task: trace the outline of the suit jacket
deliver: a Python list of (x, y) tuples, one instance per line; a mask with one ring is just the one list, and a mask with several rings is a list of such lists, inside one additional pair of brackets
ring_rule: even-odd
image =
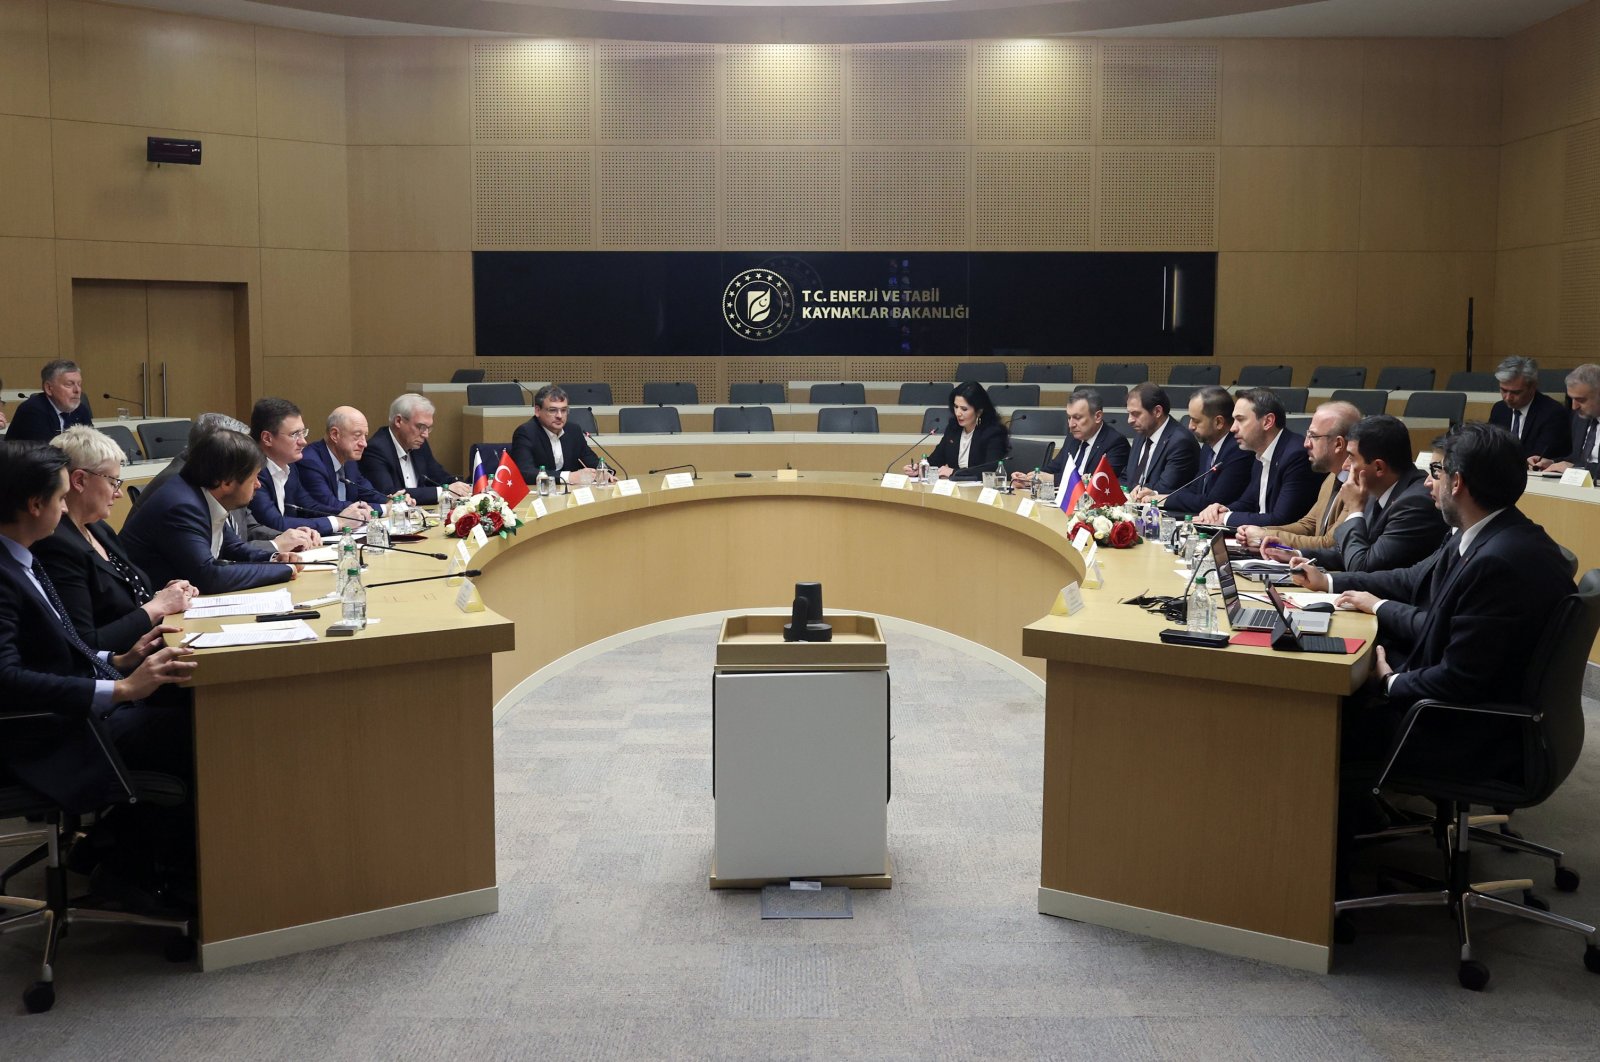
[[(1523, 411), (1523, 422), (1520, 440), (1524, 456), (1542, 456), (1556, 461), (1563, 460), (1573, 448), (1570, 437), (1573, 414), (1568, 406), (1541, 392), (1537, 393), (1527, 409)], [(1489, 423), (1510, 430), (1512, 415), (1510, 408), (1502, 399), (1490, 409)]]
[(1224, 436), (1216, 456), (1213, 460), (1209, 447), (1202, 446), (1197, 451), (1196, 473), (1208, 462), (1215, 467), (1193, 483), (1182, 487), (1167, 496), (1163, 508), (1176, 513), (1198, 513), (1214, 503), (1226, 503), (1239, 495), (1250, 479), (1255, 462), (1253, 454), (1238, 446), (1237, 442), (1230, 434)]
[[(31, 551), (43, 565), (80, 637), (93, 649), (124, 653), (155, 625), (113, 565), (92, 548), (70, 517), (64, 515), (53, 535), (34, 544)], [(137, 571), (151, 594), (160, 588), (132, 563), (116, 534), (103, 520), (89, 525), (88, 530), (108, 553)]]
[[(229, 524), (237, 535), (246, 541), (263, 542), (273, 540), (280, 531), (260, 522), (247, 506), (229, 511)], [(186, 465), (186, 451), (170, 459), (167, 465), (145, 485), (138, 498), (134, 499), (130, 507), (130, 514), (138, 509), (146, 499), (154, 494), (170, 479), (178, 475)]]
[(1576, 467), (1580, 466), (1588, 469), (1595, 478), (1600, 479), (1600, 461), (1589, 461), (1584, 459), (1583, 444), (1590, 426), (1594, 421), (1586, 417), (1574, 415), (1571, 422), (1570, 445), (1567, 455), (1564, 459)]
[(325, 440), (321, 440), (304, 448), (301, 461), (295, 464), (301, 487), (309, 499), (309, 506), (323, 513), (338, 513), (354, 502), (362, 501), (379, 508), (387, 502), (388, 497), (373, 486), (362, 473), (356, 461), (345, 462), (340, 466), (346, 483), (344, 487), (345, 500), (340, 499), (340, 484), (335, 474), (335, 462)]
[(556, 476), (563, 472), (572, 472), (584, 467), (595, 468), (599, 463), (582, 430), (569, 421), (561, 435), (563, 462), (559, 468), (555, 467), (553, 452), (547, 433), (535, 417), (515, 429), (511, 450), (512, 458), (527, 483), (532, 487), (540, 467), (544, 467), (549, 474)]
[(372, 436), (359, 463), (361, 471), (374, 488), (387, 496), (404, 489), (420, 504), (435, 504), (438, 500), (438, 486), (428, 483), (447, 484), (458, 479), (443, 468), (434, 457), (428, 441), (424, 440), (420, 448), (411, 452), (411, 463), (418, 479), (418, 487), (406, 488), (396, 445), (391, 430), (386, 425)]
[(1430, 494), (1425, 474), (1414, 467), (1408, 467), (1392, 489), (1387, 505), (1380, 508), (1377, 498), (1368, 499), (1361, 519), (1345, 519), (1334, 527), (1332, 547), (1314, 550), (1311, 555), (1321, 567), (1334, 571), (1377, 571), (1407, 567), (1430, 556), (1449, 531)]
[(248, 507), (254, 519), (261, 525), (281, 533), (292, 528), (307, 527), (325, 535), (336, 530), (328, 515), (312, 515), (317, 509), (301, 484), (298, 469), (300, 461), (290, 465), (284, 491), (284, 504), (298, 508), (285, 512), (279, 506), (268, 468), (264, 466), (258, 476), (257, 488)]
[[(11, 418), (5, 437), (7, 441), (33, 441), (48, 442), (62, 431), (61, 421), (53, 405), (43, 392), (39, 392), (22, 401)], [(83, 398), (76, 410), (66, 416), (67, 426), (81, 425), (92, 426), (93, 417), (88, 400)]]
[[(1189, 429), (1169, 416), (1149, 460), (1143, 484), (1159, 494), (1166, 494), (1188, 483), (1199, 471), (1200, 455), (1198, 445)], [(1136, 479), (1143, 452), (1151, 446), (1148, 439), (1140, 437), (1132, 448), (1125, 469), (1125, 479), (1132, 486), (1141, 485)]]
[(969, 449), (968, 467), (958, 468), (961, 432), (960, 426), (952, 420), (935, 448), (928, 456), (929, 464), (936, 469), (946, 465), (952, 468), (951, 480), (976, 480), (983, 472), (992, 472), (1009, 451), (1009, 434), (999, 423), (982, 423), (975, 428)]
[(1348, 514), (1348, 509), (1339, 494), (1342, 482), (1337, 475), (1326, 475), (1312, 508), (1299, 520), (1288, 524), (1263, 528), (1276, 541), (1285, 546), (1307, 552), (1332, 546), (1334, 542), (1334, 531)]
[[(1127, 463), (1131, 448), (1126, 438), (1109, 424), (1102, 424), (1098, 433), (1091, 441), (1092, 449), (1089, 456), (1084, 479), (1088, 478), (1098, 466), (1102, 457), (1108, 458), (1114, 475), (1120, 481)], [(1067, 468), (1078, 466), (1078, 455), (1084, 444), (1068, 433), (1062, 447), (1043, 470), (1051, 474), (1055, 483), (1063, 483)]]
[(129, 556), (147, 572), (156, 587), (175, 579), (187, 579), (203, 594), (220, 594), (284, 582), (290, 577), (290, 565), (270, 563), (272, 549), (246, 543), (225, 523), (219, 559), (211, 555), (211, 516), (203, 491), (178, 476), (164, 484), (137, 513), (131, 513), (122, 532), (122, 543)]
[(1456, 533), (1447, 534), (1433, 553), (1408, 567), (1387, 570), (1336, 574), (1332, 588), (1336, 593), (1346, 590), (1365, 590), (1385, 601), (1377, 613), (1379, 642), (1388, 650), (1390, 666), (1401, 669), (1413, 647), (1432, 600), (1435, 573), (1449, 550), (1455, 549), (1458, 541)]
[(1280, 434), (1272, 456), (1272, 468), (1268, 474), (1265, 511), (1259, 511), (1259, 485), (1265, 466), (1260, 460), (1253, 460), (1250, 478), (1244, 491), (1227, 506), (1230, 511), (1226, 519), (1227, 526), (1234, 527), (1246, 524), (1262, 526), (1285, 524), (1303, 518), (1314, 505), (1322, 477), (1311, 468), (1301, 435), (1285, 430)]

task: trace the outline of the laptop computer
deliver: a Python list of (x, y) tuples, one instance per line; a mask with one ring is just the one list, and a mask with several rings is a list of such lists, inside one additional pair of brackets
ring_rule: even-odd
[[(1230, 625), (1235, 631), (1242, 630), (1272, 632), (1277, 624), (1280, 615), (1275, 608), (1247, 608), (1242, 603), (1226, 546), (1219, 536), (1211, 539), (1211, 546), (1218, 574), (1218, 580)], [(1327, 634), (1332, 617), (1325, 613), (1309, 613), (1297, 611), (1293, 629), (1306, 634)], [(1283, 600), (1272, 584), (1268, 583), (1266, 587), (1269, 599), (1276, 595), (1278, 602)], [(1285, 623), (1290, 624), (1285, 606)]]
[[(1269, 584), (1267, 588), (1267, 595), (1273, 606), (1273, 610), (1280, 620), (1282, 628), (1287, 630), (1289, 638), (1293, 640), (1293, 646), (1280, 646), (1276, 637), (1273, 648), (1294, 648), (1303, 651), (1343, 655), (1347, 652), (1345, 639), (1309, 633), (1304, 628), (1303, 620), (1314, 617), (1331, 622), (1331, 617), (1326, 614), (1314, 614), (1298, 613), (1302, 618), (1302, 627), (1298, 630), (1288, 615), (1287, 603), (1277, 588)], [(1329, 628), (1322, 626), (1324, 631)]]

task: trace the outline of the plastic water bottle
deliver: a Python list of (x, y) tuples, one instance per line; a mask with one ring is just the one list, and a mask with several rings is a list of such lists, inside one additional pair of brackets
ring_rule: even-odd
[(384, 548), (389, 546), (392, 523), (395, 519), (392, 502), (389, 509), (390, 516), (375, 512), (368, 523), (367, 544), (377, 548)]
[(367, 596), (361, 581), (359, 568), (352, 564), (346, 572), (345, 584), (341, 592), (341, 622), (365, 627), (367, 619)]
[(1174, 549), (1173, 537), (1176, 526), (1175, 517), (1165, 509), (1160, 509), (1158, 513), (1158, 520), (1159, 538), (1163, 548), (1170, 552)]
[(1211, 587), (1215, 575), (1208, 574), (1195, 579), (1190, 592), (1187, 606), (1186, 625), (1188, 631), (1192, 633), (1214, 633), (1217, 628), (1216, 617), (1211, 595)]
[(551, 478), (548, 473), (545, 466), (541, 465), (536, 478), (536, 490), (538, 495), (542, 497), (548, 497), (551, 493)]
[(1040, 498), (1040, 477), (1041, 469), (1037, 466), (1033, 471), (1030, 481), (1030, 497), (1036, 501)]
[(1196, 536), (1192, 516), (1186, 516), (1182, 531), (1182, 553), (1186, 565), (1193, 571)]
[(1004, 493), (1010, 491), (1010, 484), (1003, 459), (997, 463), (996, 472), (996, 478), (999, 490)]
[(1189, 565), (1192, 571), (1197, 571), (1203, 574), (1205, 562), (1210, 556), (1210, 536), (1197, 532), (1191, 538), (1191, 547), (1189, 557)]
[(343, 531), (338, 545), (337, 562), (336, 589), (342, 594), (345, 587), (349, 569), (359, 567), (357, 550), (352, 529), (347, 526)]
[(605, 485), (608, 479), (608, 469), (604, 457), (601, 457), (595, 471), (595, 481), (596, 485)]
[(932, 472), (932, 468), (929, 462), (927, 454), (923, 454), (918, 466), (918, 481), (924, 485), (931, 485), (933, 481)]

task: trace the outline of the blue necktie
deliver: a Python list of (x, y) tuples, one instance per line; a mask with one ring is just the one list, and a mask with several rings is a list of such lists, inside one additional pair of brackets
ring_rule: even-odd
[(68, 617), (66, 608), (40, 562), (35, 560), (32, 565), (31, 570), (46, 596), (55, 613), (70, 644), (92, 663), (97, 678), (113, 681), (119, 680), (124, 676), (105, 661), (85, 643)]

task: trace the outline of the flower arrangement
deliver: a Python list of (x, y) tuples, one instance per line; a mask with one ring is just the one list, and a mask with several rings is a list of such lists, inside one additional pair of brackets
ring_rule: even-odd
[(511, 506), (499, 495), (491, 492), (472, 494), (458, 504), (452, 511), (446, 533), (448, 537), (467, 538), (475, 527), (481, 525), (486, 535), (505, 537), (515, 533), (520, 523)]
[(1089, 506), (1080, 509), (1074, 514), (1074, 521), (1069, 531), (1069, 537), (1076, 537), (1080, 528), (1088, 529), (1096, 543), (1118, 549), (1130, 548), (1141, 540), (1138, 528), (1138, 516), (1130, 507), (1117, 505)]

